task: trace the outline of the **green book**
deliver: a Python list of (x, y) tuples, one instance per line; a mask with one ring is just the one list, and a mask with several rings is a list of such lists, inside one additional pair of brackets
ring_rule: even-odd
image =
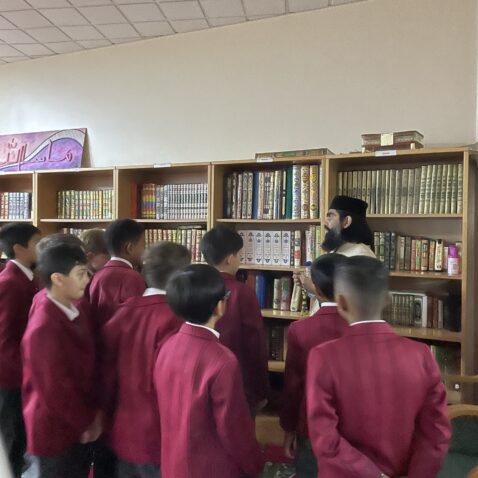
[(292, 166), (289, 166), (286, 171), (286, 214), (285, 218), (288, 219), (292, 219)]

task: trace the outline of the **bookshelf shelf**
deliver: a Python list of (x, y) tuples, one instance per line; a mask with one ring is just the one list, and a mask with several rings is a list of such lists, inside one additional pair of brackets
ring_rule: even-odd
[(147, 224), (188, 224), (186, 225), (193, 224), (198, 224), (202, 225), (207, 223), (207, 219), (203, 218), (204, 219), (187, 219), (169, 220), (147, 219), (136, 219), (137, 222)]
[(0, 219), (0, 223), (8, 223), (12, 222), (25, 223), (30, 223), (34, 221), (30, 218), (31, 219)]
[(390, 271), (390, 277), (401, 277), (405, 278), (426, 279), (446, 280), (459, 281), (463, 280), (461, 274), (459, 275), (450, 276), (446, 273), (440, 272), (420, 272), (398, 271)]
[(464, 215), (460, 214), (433, 214), (429, 215), (421, 214), (371, 214), (367, 215), (367, 219), (428, 219), (462, 219)]
[(300, 272), (305, 271), (305, 266), (295, 267), (270, 266), (261, 265), (247, 264), (242, 264), (238, 267), (242, 270), (248, 270), (271, 271), (294, 272)]
[(285, 369), (285, 361), (275, 361), (271, 360), (269, 361), (268, 362), (268, 370), (271, 372), (280, 373), (284, 373)]
[(45, 219), (40, 219), (40, 222), (45, 223), (49, 223), (56, 224), (54, 223), (63, 224), (79, 223), (86, 224), (96, 224), (105, 223), (105, 224), (109, 223), (114, 220), (112, 219), (62, 219), (49, 218)]
[(401, 327), (395, 326), (394, 329), (399, 335), (406, 337), (427, 340), (436, 341), (447, 342), (462, 343), (462, 334), (459, 332), (454, 332), (446, 330), (440, 329), (419, 328), (415, 328)]
[(307, 317), (308, 313), (295, 312), (287, 311), (282, 311), (271, 309), (262, 309), (261, 313), (264, 318), (271, 318), (285, 320), (291, 320), (293, 321), (302, 319)]
[(217, 219), (216, 222), (219, 223), (230, 223), (259, 224), (319, 224), (321, 223), (320, 219), (299, 219), (295, 220), (289, 219), (262, 220), (253, 219)]

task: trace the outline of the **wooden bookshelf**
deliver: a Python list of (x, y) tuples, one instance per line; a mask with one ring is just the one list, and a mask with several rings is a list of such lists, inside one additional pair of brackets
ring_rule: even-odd
[[(31, 194), (31, 210), (30, 217), (26, 219), (15, 219), (14, 222), (21, 222), (30, 223), (35, 222), (35, 206), (33, 190), (34, 192), (34, 173), (29, 171), (19, 171), (17, 172), (2, 172), (0, 175), (0, 193), (26, 192)], [(10, 219), (0, 219), (0, 223), (4, 223), (13, 222)]]
[(262, 316), (265, 318), (270, 318), (282, 320), (286, 320), (293, 321), (302, 319), (307, 317), (309, 313), (282, 311), (271, 309), (262, 309)]

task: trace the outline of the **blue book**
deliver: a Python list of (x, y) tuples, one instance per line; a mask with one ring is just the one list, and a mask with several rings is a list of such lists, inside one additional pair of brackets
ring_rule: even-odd
[(266, 279), (264, 275), (262, 274), (258, 274), (256, 278), (256, 293), (260, 307), (261, 309), (266, 308), (266, 302), (267, 304), (266, 295)]
[(258, 205), (259, 182), (259, 173), (260, 172), (256, 171), (253, 174), (253, 189), (252, 210), (252, 219), (257, 219)]

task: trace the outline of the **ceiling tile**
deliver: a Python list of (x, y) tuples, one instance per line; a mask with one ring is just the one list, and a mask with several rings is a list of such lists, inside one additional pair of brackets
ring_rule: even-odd
[(70, 0), (71, 4), (77, 7), (90, 6), (96, 6), (109, 5), (111, 4), (111, 0)]
[(19, 50), (25, 54), (30, 56), (35, 55), (33, 56), (46, 55), (51, 55), (53, 52), (47, 48), (43, 45), (38, 43), (33, 43), (31, 44), (13, 45), (15, 48)]
[(2, 17), (0, 17), (0, 29), (16, 29), (16, 28), (13, 24), (9, 22), (5, 19)]
[(63, 53), (69, 53), (83, 50), (83, 48), (77, 44), (73, 42), (53, 42), (51, 43), (45, 43), (45, 46), (56, 53), (60, 54)]
[(21, 30), (0, 30), (0, 40), (10, 44), (17, 43), (19, 44), (24, 43), (33, 43), (35, 40)]
[(29, 4), (33, 7), (38, 9), (41, 8), (52, 8), (71, 7), (71, 4), (66, 0), (28, 0)]
[(62, 31), (55, 27), (47, 27), (49, 28), (31, 29), (26, 30), (26, 32), (37, 40), (43, 43), (48, 42), (55, 42), (68, 41), (69, 39)]
[(130, 24), (111, 24), (109, 25), (98, 25), (97, 28), (102, 32), (104, 36), (110, 39), (138, 38), (139, 38), (139, 35)]
[(230, 0), (226, 1), (222, 0), (199, 0), (204, 10), (205, 14), (208, 18), (212, 18), (239, 17), (244, 16), (245, 13), (240, 0)]
[(122, 12), (127, 18), (130, 22), (142, 22), (164, 20), (164, 17), (156, 4), (136, 4), (134, 5), (123, 5), (119, 7)]
[(59, 9), (52, 9), (40, 10), (41, 13), (48, 18), (51, 22), (57, 26), (69, 26), (84, 25), (88, 25), (89, 23), (76, 9), (72, 8), (61, 8)]
[(2, 58), (2, 60), (8, 63), (14, 63), (27, 60), (30, 59), (26, 56), (16, 56), (14, 57), (6, 57)]
[(180, 1), (178, 2), (162, 3), (160, 7), (169, 20), (182, 20), (201, 19), (205, 18), (197, 1)]
[(20, 54), (22, 53), (8, 45), (0, 45), (0, 56), (1, 58), (6, 57), (17, 57), (22, 55)]
[(36, 11), (32, 9), (30, 10), (19, 11), (9, 12), (4, 12), (3, 15), (5, 17), (14, 24), (21, 28), (33, 28), (40, 27), (51, 26), (50, 22)]
[(78, 41), (79, 44), (88, 49), (95, 48), (110, 46), (111, 46), (111, 42), (108, 40), (88, 40), (86, 41)]
[(0, 11), (7, 11), (26, 10), (31, 9), (31, 6), (27, 4), (24, 0), (0, 0)]
[(285, 13), (285, 0), (243, 0), (247, 15), (250, 16), (264, 15), (275, 14), (279, 15)]
[(218, 18), (208, 18), (208, 21), (211, 26), (217, 26), (215, 27), (241, 23), (246, 21), (246, 18), (244, 16), (240, 17)]
[(180, 33), (184, 33), (194, 31), (201, 30), (209, 28), (208, 23), (204, 20), (180, 20), (178, 21), (171, 21), (172, 25), (176, 32)]
[(329, 3), (329, 0), (289, 0), (289, 11), (292, 13), (305, 11), (323, 8), (327, 7)]
[(114, 0), (112, 1), (116, 4), (124, 5), (129, 4), (138, 4), (153, 3), (154, 5), (155, 1), (153, 0)]
[(174, 31), (169, 24), (170, 23), (163, 21), (165, 22), (142, 22), (134, 23), (134, 26), (139, 33), (143, 36), (148, 37), (168, 35), (174, 34)]
[(104, 38), (98, 30), (91, 26), (68, 26), (61, 28), (63, 32), (67, 34), (68, 36), (74, 40), (99, 40)]
[(127, 23), (127, 21), (116, 6), (111, 5), (109, 6), (83, 7), (79, 9), (82, 14), (92, 23), (96, 25), (106, 24), (110, 24)]

